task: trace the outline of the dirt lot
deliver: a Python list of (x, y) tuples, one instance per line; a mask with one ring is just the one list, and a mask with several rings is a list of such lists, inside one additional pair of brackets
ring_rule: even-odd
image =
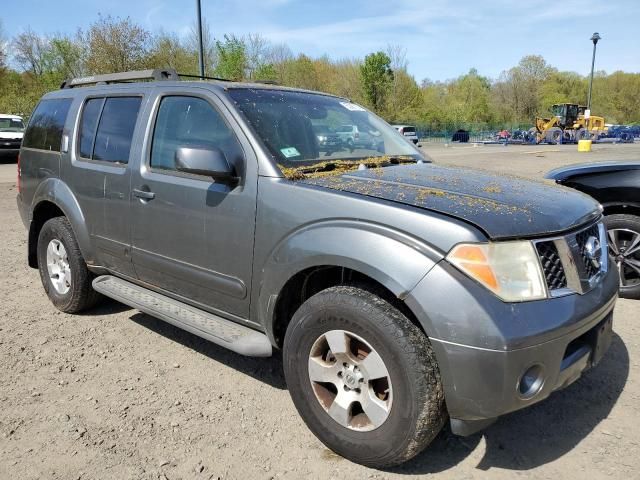
[[(600, 366), (569, 387), (533, 408), (506, 416), (482, 434), (460, 439), (444, 431), (430, 448), (406, 465), (390, 471), (369, 470), (333, 455), (308, 431), (294, 410), (284, 383), (280, 358), (254, 359), (241, 357), (150, 317), (110, 301), (81, 317), (62, 314), (52, 307), (41, 289), (38, 273), (25, 265), (25, 233), (15, 208), (15, 164), (0, 165), (0, 331), (0, 479), (49, 479), (304, 478), (397, 478), (437, 474), (437, 478), (475, 479), (550, 478), (555, 480), (581, 478), (640, 478), (640, 302), (619, 300), (614, 319), (615, 338), (611, 350)], [(425, 146), (425, 150), (439, 163), (489, 169), (539, 178), (545, 170), (564, 164), (590, 160), (640, 159), (640, 145), (595, 146), (593, 154), (577, 154), (575, 147), (533, 147), (511, 146), (459, 147)]]

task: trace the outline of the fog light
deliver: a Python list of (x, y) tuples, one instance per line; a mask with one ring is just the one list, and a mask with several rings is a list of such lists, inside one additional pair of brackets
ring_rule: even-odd
[(518, 384), (518, 392), (523, 399), (530, 399), (540, 392), (544, 384), (543, 369), (542, 365), (534, 365), (528, 368), (521, 377)]

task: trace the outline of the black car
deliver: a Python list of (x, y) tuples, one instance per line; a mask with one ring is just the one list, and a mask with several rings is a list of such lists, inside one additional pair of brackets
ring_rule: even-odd
[(556, 169), (547, 173), (546, 178), (553, 179), (558, 183), (586, 193), (599, 201), (604, 209), (604, 221), (608, 231), (609, 249), (618, 266), (620, 274), (620, 296), (626, 298), (640, 299), (640, 162), (603, 162), (574, 165)]

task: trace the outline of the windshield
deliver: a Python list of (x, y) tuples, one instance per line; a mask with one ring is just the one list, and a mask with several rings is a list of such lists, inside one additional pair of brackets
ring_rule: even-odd
[(286, 167), (311, 166), (336, 160), (351, 161), (381, 157), (408, 157), (413, 160), (424, 159), (424, 155), (380, 118), (360, 106), (343, 99), (320, 94), (269, 89), (232, 88), (228, 92), (279, 165)]
[(4, 118), (0, 118), (0, 131), (5, 132), (24, 132), (24, 125), (22, 120), (18, 119)]

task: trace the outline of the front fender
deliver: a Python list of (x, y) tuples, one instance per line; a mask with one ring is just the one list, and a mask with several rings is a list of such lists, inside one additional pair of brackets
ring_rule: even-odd
[[(33, 220), (34, 213), (42, 202), (50, 202), (57, 206), (64, 214), (70, 223), (84, 259), (88, 265), (94, 263), (95, 253), (91, 241), (84, 215), (78, 202), (71, 190), (63, 181), (58, 178), (48, 178), (40, 183), (32, 199), (30, 219)], [(34, 228), (33, 222), (31, 221), (30, 229)]]
[(378, 224), (345, 220), (334, 220), (306, 226), (288, 236), (276, 246), (268, 257), (262, 269), (262, 279), (258, 302), (258, 313), (261, 322), (274, 343), (273, 329), (274, 313), (276, 301), (285, 284), (296, 274), (311, 267), (328, 266), (336, 266), (352, 269), (373, 279), (383, 285), (399, 298), (404, 299), (408, 294), (441, 258), (442, 254), (419, 239)]

